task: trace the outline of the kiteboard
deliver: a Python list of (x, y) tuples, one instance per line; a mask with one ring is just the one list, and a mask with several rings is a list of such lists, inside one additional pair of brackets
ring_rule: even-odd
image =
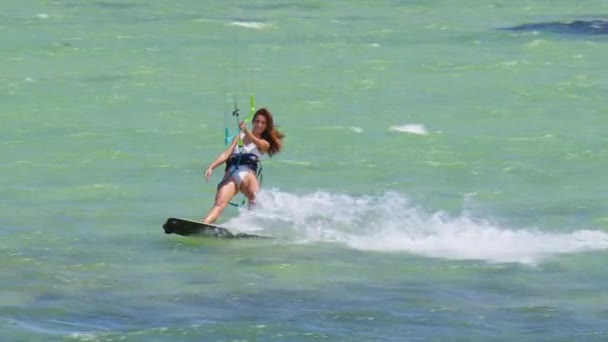
[(267, 236), (240, 232), (235, 234), (226, 228), (220, 226), (189, 220), (177, 218), (170, 218), (164, 223), (163, 228), (166, 234), (175, 234), (183, 236), (198, 236), (225, 239), (270, 239), (273, 237)]

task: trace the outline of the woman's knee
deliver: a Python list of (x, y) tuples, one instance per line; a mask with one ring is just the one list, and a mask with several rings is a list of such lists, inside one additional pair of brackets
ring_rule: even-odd
[(247, 195), (246, 196), (248, 200), (250, 203), (254, 203), (256, 200), (256, 198), (257, 192), (253, 192)]
[(242, 189), (242, 192), (249, 201), (255, 201), (258, 190), (257, 188), (253, 188), (249, 187), (250, 188), (246, 188)]
[(219, 188), (216, 194), (215, 201), (214, 205), (219, 206), (223, 208), (226, 207), (231, 198), (238, 193), (238, 188), (235, 183), (231, 180)]
[(216, 207), (223, 210), (227, 205), (227, 203), (225, 201), (221, 201), (217, 199), (216, 200), (214, 204), (214, 207)]

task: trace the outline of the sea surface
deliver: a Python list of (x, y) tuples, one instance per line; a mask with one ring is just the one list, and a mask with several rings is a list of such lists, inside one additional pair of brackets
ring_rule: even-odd
[[(320, 1), (20, 0), (0, 3), (0, 122), (0, 341), (608, 341), (608, 34), (601, 29), (608, 19), (608, 0)], [(161, 226), (169, 216), (198, 220), (211, 208), (221, 169), (206, 183), (202, 173), (224, 148), (224, 131), (236, 129), (235, 104), (242, 118), (248, 114), (252, 92), (256, 108), (267, 106), (285, 136), (283, 152), (264, 160), (262, 190), (255, 211), (228, 207), (218, 222), (234, 231), (271, 235), (277, 239), (232, 241), (165, 235)]]

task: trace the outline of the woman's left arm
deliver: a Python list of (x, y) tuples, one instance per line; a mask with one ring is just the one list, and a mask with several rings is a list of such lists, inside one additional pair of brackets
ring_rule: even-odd
[(264, 139), (256, 137), (246, 126), (245, 122), (241, 122), (240, 127), (243, 132), (247, 138), (255, 144), (258, 149), (262, 154), (266, 153), (270, 146), (270, 143)]

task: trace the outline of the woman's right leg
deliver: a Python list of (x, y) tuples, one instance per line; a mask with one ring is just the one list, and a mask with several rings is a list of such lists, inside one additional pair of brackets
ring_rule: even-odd
[(201, 222), (209, 224), (215, 222), (229, 202), (238, 192), (237, 183), (231, 178), (225, 181), (220, 185), (216, 194), (215, 201), (213, 206), (206, 216)]
[(256, 204), (256, 196), (259, 191), (259, 183), (254, 173), (249, 171), (243, 179), (240, 186), (240, 191), (247, 197), (248, 201), (248, 208), (253, 209)]

